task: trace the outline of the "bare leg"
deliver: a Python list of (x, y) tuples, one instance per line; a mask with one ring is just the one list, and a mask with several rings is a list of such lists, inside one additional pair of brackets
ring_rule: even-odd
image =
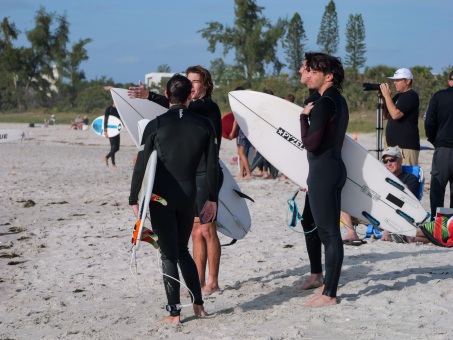
[[(248, 179), (252, 179), (253, 177), (251, 173), (250, 168), (247, 157), (246, 156), (246, 147), (242, 146), (238, 146), (238, 153), (239, 159), (240, 169), (239, 173), (237, 177), (239, 178)], [(245, 176), (244, 174), (245, 171)]]
[(193, 258), (197, 267), (200, 284), (202, 288), (205, 286), (206, 282), (205, 276), (207, 260), (207, 245), (205, 240), (202, 234), (202, 229), (198, 217), (195, 217), (194, 223), (191, 236), (192, 236), (193, 250)]
[(297, 290), (308, 290), (316, 288), (323, 286), (323, 274), (321, 273), (316, 274), (312, 273), (311, 273), (309, 278), (305, 281), (299, 286), (296, 287)]
[(203, 294), (211, 294), (215, 292), (220, 290), (218, 282), (218, 278), (220, 262), (221, 250), (220, 242), (217, 233), (216, 226), (216, 222), (211, 222), (204, 224), (200, 225), (201, 229), (202, 236), (206, 243), (207, 252), (208, 268), (209, 270), (208, 279), (205, 286), (202, 288)]

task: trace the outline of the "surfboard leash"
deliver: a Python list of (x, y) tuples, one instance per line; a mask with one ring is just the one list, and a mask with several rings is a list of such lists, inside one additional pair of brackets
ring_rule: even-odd
[[(287, 201), (288, 205), (288, 209), (286, 221), (288, 226), (292, 231), (306, 235), (311, 233), (315, 231), (317, 228), (316, 226), (311, 230), (307, 232), (303, 231), (296, 230), (297, 224), (298, 221), (302, 221), (303, 217), (299, 212), (298, 206), (295, 200), (300, 190), (298, 188), (292, 197), (292, 198), (288, 199)], [(289, 214), (292, 217), (288, 218)]]

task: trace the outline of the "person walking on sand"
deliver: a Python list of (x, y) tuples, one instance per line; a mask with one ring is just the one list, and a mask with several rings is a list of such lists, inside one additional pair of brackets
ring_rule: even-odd
[(111, 158), (112, 166), (114, 168), (116, 168), (115, 154), (120, 150), (120, 134), (117, 134), (119, 135), (113, 137), (109, 137), (107, 130), (107, 128), (108, 120), (109, 116), (114, 116), (120, 119), (120, 117), (115, 105), (114, 101), (111, 106), (110, 106), (105, 110), (104, 119), (104, 134), (106, 138), (109, 138), (110, 146), (110, 150), (108, 154), (104, 157), (104, 161), (107, 166), (109, 166), (109, 158)]
[(142, 184), (147, 162), (152, 151), (157, 150), (158, 157), (153, 192), (168, 201), (166, 205), (153, 201), (149, 203), (151, 222), (158, 237), (158, 243), (161, 254), (164, 285), (168, 302), (166, 309), (171, 314), (161, 321), (179, 323), (181, 307), (178, 266), (193, 297), (193, 308), (196, 315), (201, 316), (206, 315), (203, 306), (202, 293), (196, 265), (188, 249), (188, 244), (192, 229), (194, 212), (196, 206), (197, 186), (196, 181), (197, 169), (202, 161), (206, 172), (207, 199), (200, 212), (201, 223), (211, 222), (216, 219), (218, 187), (218, 151), (216, 134), (209, 120), (187, 109), (193, 84), (187, 77), (177, 74), (168, 81), (165, 93), (169, 100), (170, 111), (149, 122), (145, 129), (133, 174), (129, 202), (136, 217), (138, 217), (138, 196)]
[(325, 272), (324, 283), (321, 289), (304, 304), (308, 307), (317, 307), (336, 304), (337, 291), (344, 254), (343, 244), (339, 227), (341, 203), (341, 192), (346, 180), (346, 168), (341, 156), (341, 151), (349, 119), (349, 113), (347, 104), (341, 93), (344, 76), (344, 69), (339, 59), (326, 54), (316, 54), (306, 62), (309, 72), (307, 78), (308, 87), (317, 91), (321, 96), (316, 102), (306, 105), (300, 116), (301, 138), (306, 149), (309, 166), (309, 172), (307, 180), (310, 198), (310, 206), (320, 239), (325, 249)]
[[(218, 281), (221, 252), (220, 242), (217, 232), (216, 220), (205, 223), (200, 223), (200, 214), (203, 207), (208, 198), (207, 184), (205, 163), (201, 160), (197, 173), (197, 202), (195, 213), (194, 226), (192, 232), (193, 254), (198, 270), (200, 282), (202, 289), (205, 294), (211, 294), (220, 290)], [(185, 72), (188, 78), (192, 83), (192, 91), (188, 109), (210, 120), (214, 128), (217, 138), (217, 157), (220, 150), (222, 131), (221, 113), (217, 104), (212, 100), (211, 95), (214, 87), (211, 75), (208, 70), (198, 65), (188, 67)], [(129, 88), (128, 94), (130, 98), (136, 98), (147, 99), (166, 107), (170, 106), (167, 97), (146, 90), (140, 81), (138, 86)], [(223, 174), (219, 164), (218, 185), (219, 191), (223, 181)], [(206, 281), (206, 270), (208, 266), (208, 278)]]

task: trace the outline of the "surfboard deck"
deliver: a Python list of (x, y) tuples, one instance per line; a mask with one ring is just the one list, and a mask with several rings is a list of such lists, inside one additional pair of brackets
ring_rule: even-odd
[(19, 140), (23, 140), (25, 137), (25, 131), (20, 130), (16, 130), (9, 129), (5, 130), (0, 130), (0, 143), (6, 143)]
[[(342, 150), (342, 157), (347, 169), (347, 180), (342, 192), (342, 210), (360, 219), (365, 219), (371, 223), (389, 231), (415, 237), (417, 223), (424, 222), (428, 214), (414, 195), (402, 184), (400, 180), (385, 168), (382, 164), (357, 142), (346, 135)], [(241, 129), (257, 150), (271, 163), (289, 178), (301, 187), (307, 187), (308, 167), (307, 153), (300, 138), (300, 123), (299, 119), (302, 108), (297, 105), (278, 97), (255, 91), (231, 91), (229, 95), (230, 105)]]
[[(240, 189), (233, 177), (224, 163), (220, 159), (220, 165), (223, 171), (224, 181), (219, 193), (219, 198), (217, 222), (218, 231), (227, 236), (238, 240), (244, 238), (251, 227), (251, 219), (246, 200), (235, 193), (233, 188), (240, 191)], [(140, 99), (130, 99), (127, 94), (127, 89), (112, 88), (111, 93), (117, 109), (126, 128), (137, 147), (141, 145), (141, 136), (145, 126), (145, 122), (138, 122), (143, 119), (147, 119), (151, 120), (168, 111), (168, 109), (148, 100)]]
[[(123, 128), (123, 124), (121, 120), (114, 116), (109, 116), (107, 126), (107, 132), (109, 137), (114, 137), (118, 135), (122, 130)], [(98, 135), (104, 137), (104, 116), (100, 116), (95, 119), (94, 120), (91, 125), (92, 129), (93, 132)]]

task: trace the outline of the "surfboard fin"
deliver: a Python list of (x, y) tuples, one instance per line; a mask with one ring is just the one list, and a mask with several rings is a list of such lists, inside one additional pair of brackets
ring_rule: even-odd
[[(142, 235), (141, 236), (140, 241), (144, 242), (149, 243), (156, 249), (160, 248), (159, 247), (157, 243), (158, 238), (157, 234), (155, 234), (153, 230), (143, 227)], [(138, 220), (134, 226), (133, 232), (132, 239), (131, 241), (133, 245), (136, 245), (137, 243), (138, 234), (140, 226), (141, 220)]]
[(232, 189), (236, 194), (242, 198), (247, 199), (253, 202), (255, 202), (252, 198), (247, 195), (236, 189), (232, 188)]
[(237, 241), (237, 239), (232, 239), (233, 240), (229, 243), (227, 244), (223, 244), (220, 246), (229, 246), (235, 244)]

